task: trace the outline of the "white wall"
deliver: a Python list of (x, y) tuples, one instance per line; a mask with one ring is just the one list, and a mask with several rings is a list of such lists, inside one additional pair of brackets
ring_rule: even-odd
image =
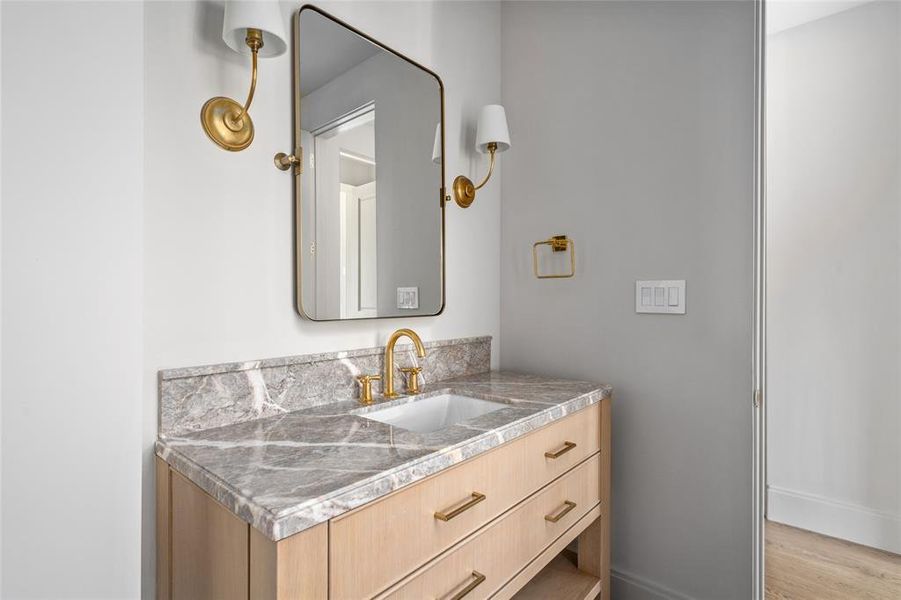
[(135, 598), (140, 591), (142, 362), (142, 169), (143, 51), (142, 6), (136, 3), (2, 2), (2, 16), (2, 349), (2, 522), (2, 598)]
[[(508, 110), (513, 148), (503, 156), (501, 367), (603, 381), (613, 384), (613, 597), (618, 598), (749, 598), (752, 583), (751, 398), (753, 67), (754, 11), (752, 2), (668, 2), (504, 3), (502, 13), (503, 100)], [(553, 234), (567, 234), (576, 241), (577, 275), (569, 280), (536, 280), (531, 273), (530, 244)], [(638, 315), (633, 311), (635, 279), (687, 279), (687, 315)]]
[(773, 520), (901, 553), (901, 382), (898, 375), (901, 359), (901, 191), (898, 180), (901, 130), (901, 38), (899, 34), (899, 5), (895, 2), (874, 2), (781, 32), (767, 41), (768, 181), (768, 517)]
[[(292, 262), (292, 199), (290, 176), (272, 167), (272, 154), (291, 148), (290, 56), (261, 60), (259, 85), (252, 110), (257, 135), (250, 149), (236, 154), (224, 152), (207, 140), (198, 123), (198, 111), (208, 97), (219, 94), (242, 98), (249, 78), (248, 59), (228, 50), (221, 41), (221, 5), (208, 2), (150, 2), (145, 5), (145, 49), (144, 344), (143, 438), (144, 592), (148, 598), (153, 586), (153, 482), (151, 445), (157, 434), (156, 371), (161, 368), (381, 345), (396, 327), (412, 326), (426, 339), (489, 334), (495, 336), (493, 361), (498, 363), (500, 178), (481, 190), (478, 201), (465, 212), (449, 205), (447, 212), (447, 309), (438, 317), (392, 320), (327, 323), (304, 322), (294, 313)], [(448, 174), (478, 175), (473, 156), (475, 120), (479, 106), (500, 100), (500, 9), (496, 3), (441, 3), (323, 2), (320, 6), (441, 74), (446, 88)], [(282, 4), (286, 18), (299, 3)]]

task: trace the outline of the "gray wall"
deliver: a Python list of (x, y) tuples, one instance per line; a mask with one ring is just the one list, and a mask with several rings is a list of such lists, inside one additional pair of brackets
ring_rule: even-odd
[(901, 553), (901, 412), (899, 372), (901, 365), (901, 254), (901, 190), (899, 186), (899, 133), (901, 125), (899, 6), (897, 2), (874, 2), (771, 35), (767, 45), (768, 259), (768, 515), (770, 519)]
[[(503, 157), (501, 325), (501, 367), (604, 381), (615, 385), (613, 424), (613, 536), (614, 598), (680, 597), (722, 599), (750, 597), (752, 576), (751, 399), (753, 55), (754, 14), (752, 2), (668, 2), (504, 3), (502, 10), (502, 98), (508, 110), (513, 146)], [(560, 232), (574, 238), (578, 252), (575, 279), (538, 281), (531, 275), (530, 244)], [(642, 278), (687, 278), (687, 315), (637, 315), (634, 311), (634, 280)]]

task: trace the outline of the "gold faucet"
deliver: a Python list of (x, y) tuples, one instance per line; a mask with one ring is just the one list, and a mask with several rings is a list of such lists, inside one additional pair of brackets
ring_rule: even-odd
[(422, 358), (426, 356), (426, 352), (423, 346), (420, 338), (413, 330), (406, 328), (401, 328), (394, 332), (390, 337), (386, 345), (384, 361), (385, 371), (383, 379), (383, 396), (387, 398), (395, 398), (400, 395), (394, 390), (394, 348), (399, 338), (403, 337), (407, 337), (414, 343), (418, 357)]

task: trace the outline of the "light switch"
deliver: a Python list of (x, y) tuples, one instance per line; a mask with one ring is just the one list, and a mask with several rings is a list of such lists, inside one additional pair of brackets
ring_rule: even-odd
[(679, 300), (680, 296), (678, 287), (668, 287), (668, 306), (673, 307), (679, 306)]
[(666, 314), (686, 314), (686, 284), (685, 280), (637, 280), (635, 291), (635, 308), (637, 313)]
[(418, 294), (418, 287), (397, 287), (397, 309), (419, 309)]
[(664, 287), (655, 286), (654, 291), (654, 306), (659, 307), (665, 306), (665, 295), (666, 291)]

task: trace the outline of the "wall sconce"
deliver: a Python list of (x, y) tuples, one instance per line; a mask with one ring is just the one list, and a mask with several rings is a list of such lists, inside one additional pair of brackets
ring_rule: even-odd
[(504, 108), (500, 105), (486, 105), (481, 110), (477, 127), (477, 138), (476, 149), (483, 154), (487, 152), (490, 157), (489, 169), (487, 174), (477, 186), (468, 177), (461, 175), (457, 176), (453, 183), (454, 200), (462, 208), (468, 208), (475, 199), (476, 191), (482, 188), (488, 181), (493, 173), (496, 153), (503, 152), (511, 147), (507, 122)]
[(226, 1), (223, 28), (223, 40), (235, 52), (252, 55), (252, 75), (249, 93), (243, 106), (228, 97), (213, 97), (205, 103), (201, 111), (201, 121), (204, 131), (211, 140), (222, 148), (229, 151), (239, 151), (248, 147), (254, 139), (254, 127), (248, 111), (253, 99), (257, 80), (258, 56), (273, 57), (283, 54), (287, 48), (283, 19), (277, 2), (258, 2), (246, 1)]

